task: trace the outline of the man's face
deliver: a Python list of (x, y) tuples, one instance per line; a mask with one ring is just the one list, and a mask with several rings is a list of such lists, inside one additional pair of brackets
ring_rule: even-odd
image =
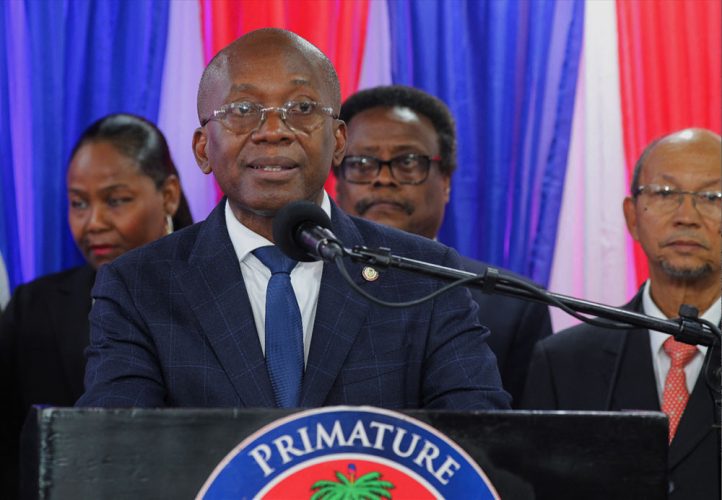
[[(636, 200), (627, 197), (624, 204), (625, 216), (630, 233), (641, 245), (648, 259), (651, 279), (666, 277), (691, 281), (711, 277), (719, 280), (721, 243), (720, 230), (720, 219), (700, 214), (691, 197), (685, 194), (682, 204), (674, 210), (661, 213), (650, 204), (649, 196), (640, 193)], [(639, 181), (640, 185), (654, 184), (668, 186), (678, 190), (698, 192), (719, 191), (721, 187), (720, 166), (722, 159), (722, 149), (719, 141), (709, 134), (691, 140), (679, 139), (662, 142), (654, 147), (643, 165)]]
[[(233, 212), (240, 221), (245, 223), (259, 216), (269, 217), (289, 202), (303, 199), (319, 203), (322, 197), (322, 190), (331, 165), (340, 163), (345, 146), (345, 124), (328, 116), (323, 117), (317, 128), (306, 133), (289, 129), (278, 112), (268, 111), (264, 122), (256, 130), (238, 134), (228, 129), (220, 121), (212, 120), (195, 132), (194, 149), (197, 161), (204, 173), (213, 172), (222, 191), (227, 195)], [(215, 110), (228, 103), (245, 101), (269, 107), (279, 107), (292, 100), (316, 101), (325, 106), (332, 106), (332, 97), (320, 73), (317, 63), (283, 41), (266, 39), (261, 43), (249, 44), (236, 48), (225, 65), (210, 82), (209, 101), (202, 112), (208, 117)]]
[[(401, 184), (393, 178), (387, 165), (383, 166), (377, 178), (369, 184), (354, 184), (339, 178), (337, 184), (337, 200), (341, 208), (348, 213), (430, 238), (435, 238), (443, 220), (445, 206), (449, 198), (450, 177), (439, 171), (437, 162), (433, 162), (427, 180), (421, 184)], [(439, 139), (430, 119), (407, 108), (393, 107), (378, 107), (368, 109), (355, 115), (348, 125), (348, 156), (371, 156), (386, 161), (401, 155), (412, 153), (433, 157), (439, 155)]]

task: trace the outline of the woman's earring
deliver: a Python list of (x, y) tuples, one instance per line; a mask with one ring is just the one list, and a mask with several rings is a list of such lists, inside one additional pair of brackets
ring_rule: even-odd
[(174, 232), (174, 228), (173, 220), (170, 214), (166, 214), (166, 232), (168, 235)]

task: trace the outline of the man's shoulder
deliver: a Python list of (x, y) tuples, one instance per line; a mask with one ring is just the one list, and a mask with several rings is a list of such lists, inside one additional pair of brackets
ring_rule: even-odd
[[(630, 331), (630, 329), (613, 329), (586, 323), (582, 323), (562, 330), (552, 336), (540, 341), (544, 347), (549, 352), (562, 352), (579, 353), (591, 350), (618, 345)], [(639, 292), (631, 301), (620, 308), (631, 311), (641, 312), (641, 292)]]
[(347, 221), (356, 228), (362, 240), (366, 246), (375, 248), (380, 247), (390, 248), (392, 253), (407, 257), (422, 259), (425, 254), (427, 258), (444, 256), (454, 249), (431, 239), (367, 220), (353, 216), (345, 215)]
[(542, 286), (527, 277), (505, 268), (499, 266), (493, 265), (461, 255), (460, 257), (464, 270), (478, 274), (486, 272), (487, 268), (492, 267), (504, 274), (519, 280), (524, 281), (530, 284), (541, 287)]
[[(548, 318), (548, 308), (545, 304), (513, 297), (496, 293), (485, 293), (476, 287), (471, 293), (479, 305), (489, 309), (494, 309), (503, 308), (506, 314), (511, 314), (513, 310), (521, 314), (525, 310), (534, 311), (538, 311), (537, 314)], [(462, 255), (460, 260), (464, 270), (478, 274), (484, 274), (489, 266), (497, 269), (503, 274), (536, 286), (542, 287), (526, 277), (507, 269), (496, 266), (492, 266), (488, 263), (470, 258)]]
[(174, 232), (171, 234), (142, 246), (129, 251), (117, 258), (112, 264), (114, 267), (119, 269), (141, 265), (152, 264), (158, 264), (165, 261), (183, 261), (189, 258), (196, 244), (206, 222), (203, 221)]
[(586, 355), (598, 353), (600, 350), (617, 345), (622, 341), (628, 330), (623, 330), (611, 329), (583, 323), (560, 331), (546, 338), (539, 341), (539, 343), (550, 356), (560, 356), (583, 357)]

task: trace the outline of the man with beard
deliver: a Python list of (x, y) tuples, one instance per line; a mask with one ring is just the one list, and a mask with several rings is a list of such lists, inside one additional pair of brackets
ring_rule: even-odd
[[(666, 334), (642, 329), (624, 331), (581, 325), (561, 332), (538, 343), (535, 349), (522, 403), (524, 408), (563, 410), (663, 410), (669, 417), (669, 498), (720, 498), (720, 459), (719, 408), (715, 408), (715, 399), (719, 394), (719, 374), (709, 378), (705, 362), (711, 363), (713, 369), (720, 364), (719, 344), (713, 349), (679, 343)], [(701, 317), (719, 325), (722, 306), (720, 300), (720, 267), (722, 203), (721, 180), (722, 148), (719, 136), (704, 129), (687, 129), (663, 137), (651, 143), (642, 154), (634, 170), (630, 196), (624, 200), (623, 209), (629, 232), (640, 244), (647, 258), (650, 278), (625, 308), (659, 318), (676, 318), (682, 303), (697, 307)]]
[[(291, 202), (304, 200), (318, 204), (330, 217), (332, 231), (348, 246), (390, 247), (402, 255), (454, 267), (459, 265), (458, 255), (446, 246), (362, 220), (353, 220), (337, 208), (322, 188), (332, 165), (340, 164), (346, 147), (346, 124), (338, 118), (340, 95), (338, 78), (330, 60), (313, 45), (291, 32), (270, 28), (250, 32), (223, 49), (209, 64), (200, 81), (197, 104), (200, 126), (193, 135), (193, 151), (202, 173), (213, 175), (226, 196), (205, 221), (127, 254), (100, 269), (93, 292), (95, 302), (91, 311), (91, 344), (87, 351), (86, 390), (77, 405), (111, 407), (313, 407), (331, 405), (370, 405), (388, 408), (501, 409), (509, 407), (509, 395), (502, 390), (496, 362), (485, 340), (489, 332), (476, 321), (476, 306), (463, 288), (416, 307), (395, 310), (373, 304), (352, 290), (333, 263), (292, 261), (274, 245), (273, 221), (277, 212)], [(419, 298), (440, 289), (444, 283), (395, 270), (372, 274), (361, 264), (348, 262), (345, 267), (358, 285), (381, 300), (397, 302), (411, 293)]]
[[(342, 106), (340, 116), (348, 125), (348, 145), (345, 159), (334, 171), (337, 177), (337, 200), (340, 207), (348, 213), (435, 240), (441, 226), (451, 187), (451, 178), (456, 166), (456, 142), (454, 122), (451, 113), (442, 101), (421, 90), (404, 86), (385, 86), (361, 91), (349, 97)], [(490, 329), (489, 345), (496, 356), (503, 385), (516, 404), (521, 396), (532, 350), (536, 341), (552, 334), (548, 308), (542, 304), (496, 295), (488, 295), (473, 287), (470, 293), (479, 307), (479, 321)], [(485, 271), (487, 264), (462, 257), (462, 265), (466, 270), (480, 274)]]

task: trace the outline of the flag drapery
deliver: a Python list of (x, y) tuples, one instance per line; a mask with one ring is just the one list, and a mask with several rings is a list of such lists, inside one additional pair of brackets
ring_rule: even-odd
[[(325, 51), (338, 70), (343, 97), (362, 88), (393, 83), (417, 86), (446, 101), (458, 121), (459, 165), (440, 239), (463, 254), (511, 269), (549, 286), (553, 291), (614, 304), (623, 303), (646, 276), (645, 260), (626, 234), (620, 209), (635, 159), (654, 137), (691, 125), (721, 132), (720, 1), (544, 0), (534, 2), (387, 0), (202, 0), (181, 2), (108, 0), (103, 2), (54, 0), (42, 3), (20, 0), (2, 3), (0, 19), (0, 180), (0, 246), (12, 286), (82, 262), (67, 228), (65, 182), (68, 155), (76, 138), (91, 122), (110, 112), (135, 112), (157, 123), (166, 134), (196, 221), (204, 218), (220, 197), (212, 179), (195, 167), (190, 144), (196, 126), (195, 95), (202, 68), (222, 47), (249, 30), (271, 26), (293, 30)], [(333, 196), (333, 178), (326, 185)]]

